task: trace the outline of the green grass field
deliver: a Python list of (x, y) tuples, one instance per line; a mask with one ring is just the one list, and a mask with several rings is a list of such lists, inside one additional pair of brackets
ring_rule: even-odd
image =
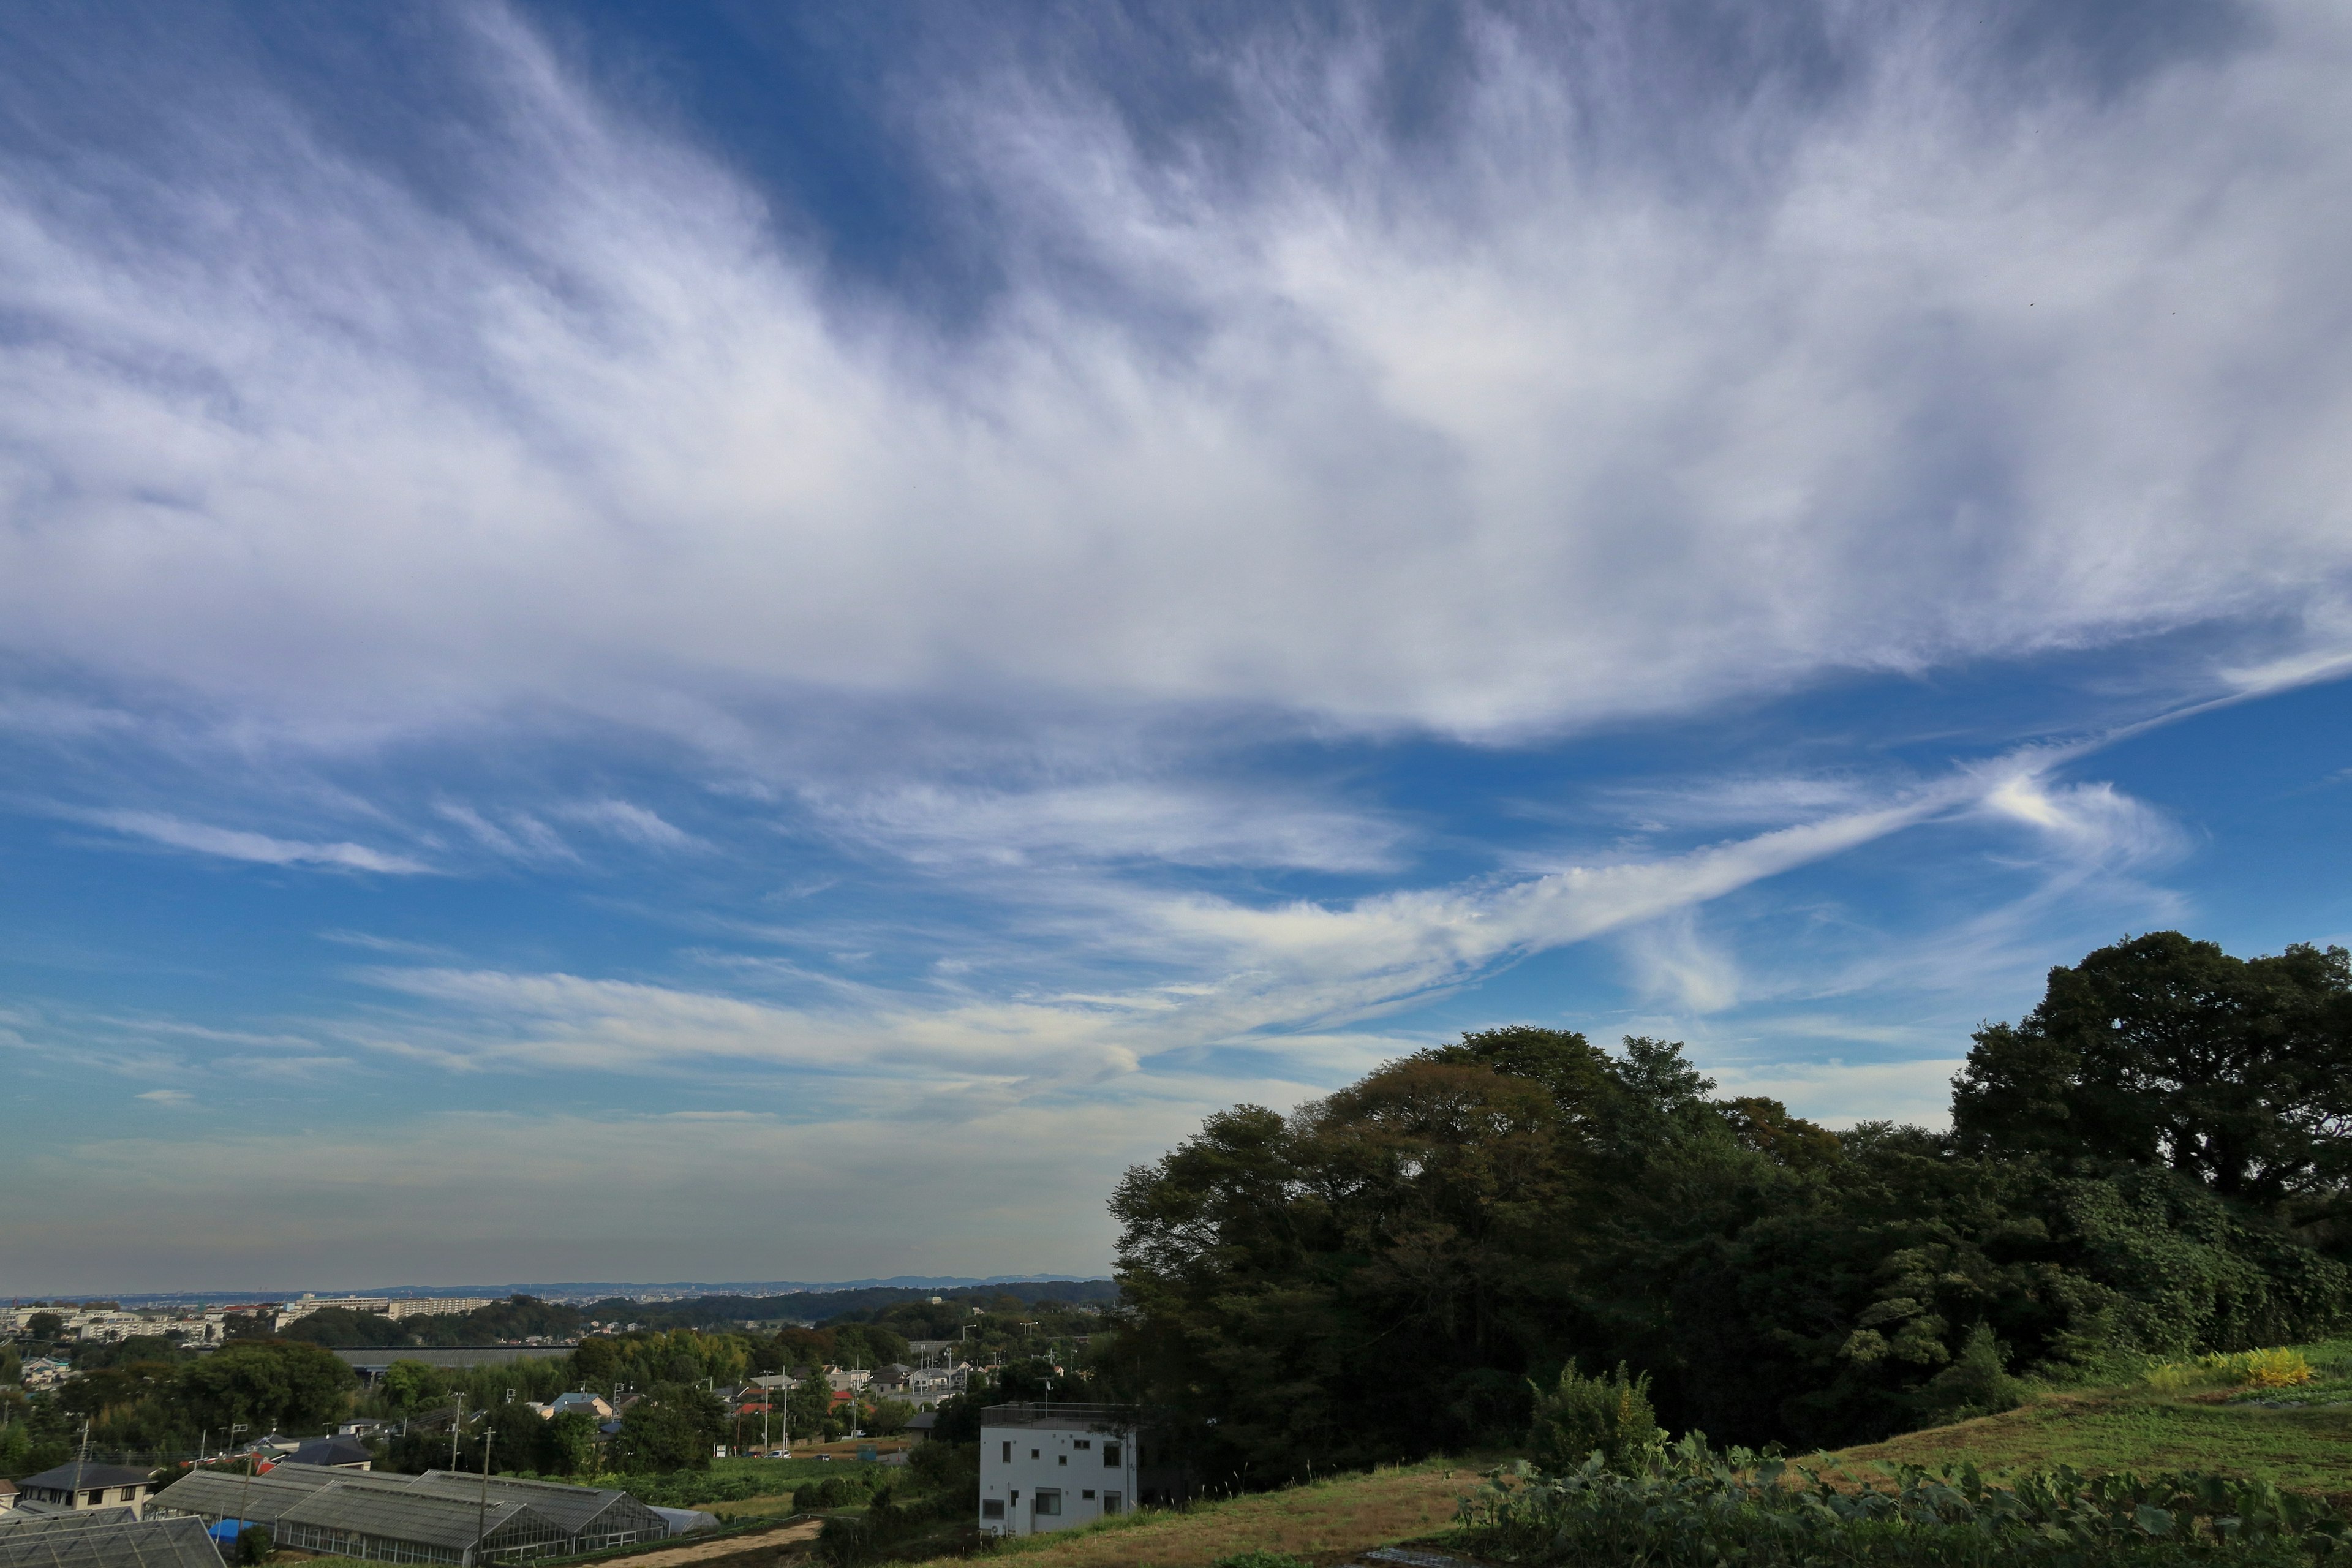
[(1990, 1475), (2067, 1465), (2084, 1472), (2201, 1470), (2268, 1480), (2282, 1487), (2352, 1502), (2352, 1340), (2298, 1346), (2316, 1374), (2310, 1383), (2289, 1388), (2244, 1388), (2231, 1373), (2190, 1365), (2159, 1370), (2127, 1384), (2100, 1388), (2051, 1392), (2011, 1412), (1906, 1435), (1823, 1457), (1858, 1478), (1885, 1475), (1904, 1462), (1932, 1468), (1970, 1459)]
[[(989, 1555), (992, 1560), (1015, 1560), (1028, 1568), (1203, 1568), (1220, 1559), (1262, 1548), (1328, 1562), (1386, 1544), (1430, 1537), (1454, 1526), (1458, 1499), (1476, 1486), (1481, 1472), (1460, 1459), (1440, 1461), (1334, 1477), (1286, 1489), (1169, 1510), (1145, 1510), (1091, 1526), (1007, 1542)], [(934, 1568), (964, 1559), (939, 1559)]]

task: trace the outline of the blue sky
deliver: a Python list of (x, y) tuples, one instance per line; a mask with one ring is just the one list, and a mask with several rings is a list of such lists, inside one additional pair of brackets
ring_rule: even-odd
[(0, 826), (1, 1292), (333, 1287), (391, 1282), (1092, 1272), (1109, 1258), (1108, 1187), (1225, 1103), (1297, 1104), (1454, 1030), (1516, 1020), (1678, 1037), (1719, 1080), (1828, 1120), (1936, 1119), (1971, 1028), (2031, 1006), (2044, 970), (2126, 932), (2175, 925), (2245, 952), (2347, 937), (2352, 741), (2351, 297), (2352, 17), (2323, 3), (1744, 7), (1696, 4), (1532, 7), (451, 5), (372, 18), (299, 6), (79, 6), (0, 23)]

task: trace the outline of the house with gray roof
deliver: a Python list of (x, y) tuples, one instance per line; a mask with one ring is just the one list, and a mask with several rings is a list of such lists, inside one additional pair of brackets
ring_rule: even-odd
[(148, 1470), (82, 1461), (74, 1461), (18, 1480), (19, 1505), (46, 1504), (53, 1508), (74, 1510), (110, 1506), (128, 1506), (137, 1518), (146, 1500), (158, 1488)]

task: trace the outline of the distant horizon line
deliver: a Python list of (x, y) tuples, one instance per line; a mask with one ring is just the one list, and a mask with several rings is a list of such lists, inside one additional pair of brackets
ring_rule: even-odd
[[(289, 1302), (305, 1297), (402, 1299), (459, 1296), (502, 1300), (520, 1294), (552, 1300), (562, 1294), (593, 1300), (618, 1297), (649, 1302), (719, 1295), (778, 1296), (877, 1289), (959, 1289), (1019, 1283), (1089, 1283), (1110, 1280), (1110, 1274), (1020, 1273), (986, 1277), (900, 1276), (837, 1281), (748, 1280), (726, 1281), (584, 1281), (383, 1286), (294, 1290), (63, 1291), (14, 1293), (9, 1300), (17, 1306), (33, 1298), (74, 1305), (74, 1300), (148, 1303)], [(665, 1291), (677, 1294), (660, 1297), (627, 1296), (631, 1291)]]

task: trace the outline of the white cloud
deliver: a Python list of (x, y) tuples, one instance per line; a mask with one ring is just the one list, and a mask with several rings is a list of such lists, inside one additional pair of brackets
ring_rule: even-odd
[(1370, 873), (1395, 868), (1402, 830), (1379, 816), (1256, 788), (1226, 790), (1132, 779), (1027, 789), (951, 789), (934, 784), (903, 784), (845, 799), (813, 791), (807, 802), (831, 829), (920, 861), (1009, 867), (1032, 862), (1131, 860), (1211, 867), (1238, 865)]
[(414, 858), (348, 842), (317, 842), (284, 839), (255, 832), (192, 822), (163, 813), (136, 810), (110, 810), (79, 814), (83, 819), (116, 831), (184, 850), (236, 860), (282, 866), (310, 866), (393, 874), (419, 874), (430, 868)]
[(140, 1092), (133, 1098), (159, 1104), (178, 1104), (189, 1102), (194, 1098), (189, 1092), (174, 1089), (162, 1089)]
[(1086, 921), (1100, 963), (1151, 967), (1160, 977), (1128, 986), (1055, 994), (923, 995), (830, 979), (823, 1004), (789, 1005), (631, 981), (442, 968), (386, 968), (371, 972), (375, 983), (431, 1005), (429, 1020), (343, 1027), (351, 1038), (374, 1048), (463, 1067), (500, 1064), (630, 1071), (667, 1068), (695, 1060), (732, 1060), (828, 1072), (844, 1078), (923, 1079), (943, 1092), (1016, 1097), (1122, 1079), (1156, 1054), (1240, 1041), (1281, 1054), (1288, 1033), (1317, 1034), (1472, 979), (1532, 953), (1674, 915), (1759, 879), (1874, 840), (1958, 804), (1958, 784), (1903, 801), (1654, 860), (1564, 868), (1536, 878), (1373, 896), (1339, 904), (1246, 905), (1223, 898), (1105, 890)]
[(2056, 786), (2039, 774), (2021, 773), (2000, 780), (1983, 799), (1988, 815), (2026, 824), (2036, 829), (2065, 857), (2085, 866), (2116, 870), (2174, 858), (2186, 847), (2181, 831), (2167, 816), (2101, 782)]
[(614, 837), (646, 848), (672, 849), (708, 847), (698, 839), (674, 826), (651, 810), (625, 801), (609, 798), (592, 802), (577, 803), (560, 808), (562, 816), (596, 827)]
[(987, 193), (1010, 285), (969, 341), (823, 296), (809, 257), (763, 224), (760, 196), (717, 163), (589, 93), (510, 18), (478, 27), (478, 209), (419, 197), (261, 99), (190, 127), (172, 177), (90, 179), (20, 161), (0, 172), (0, 300), (19, 324), (0, 361), (0, 415), (15, 436), (0, 480), (15, 524), (0, 542), (0, 636), (19, 654), (216, 702), (325, 742), (499, 721), (548, 703), (747, 744), (736, 693), (1055, 691), (1081, 702), (1234, 705), (1346, 724), (1488, 734), (1696, 705), (1848, 668), (1916, 668), (2222, 618), (2315, 613), (2352, 571), (2345, 426), (2352, 397), (2336, 263), (2352, 236), (2352, 24), (2338, 6), (2275, 0), (2260, 42), (2161, 68), (2116, 91), (1986, 98), (1962, 27), (1841, 16), (1857, 93), (1717, 128), (1719, 176), (1600, 163), (1583, 127), (1620, 110), (1525, 35), (1487, 24), (1455, 145), (1401, 152), (1380, 135), (1349, 61), (1256, 55), (1232, 68), (1244, 179), (1147, 159), (1109, 114), (1045, 81), (1001, 81), (929, 100), (943, 174)]

